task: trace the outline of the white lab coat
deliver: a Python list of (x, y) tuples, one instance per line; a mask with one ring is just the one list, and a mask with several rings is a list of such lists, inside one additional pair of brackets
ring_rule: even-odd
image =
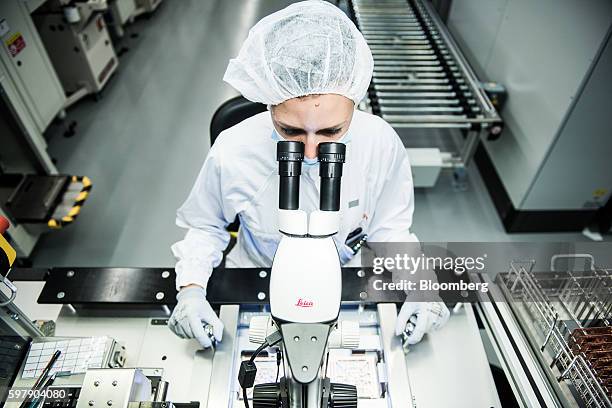
[[(177, 287), (193, 283), (205, 287), (214, 267), (222, 261), (222, 251), (227, 247), (230, 237), (225, 227), (238, 215), (241, 224), (236, 245), (227, 257), (226, 267), (270, 267), (281, 235), (278, 230), (277, 214), (278, 204), (278, 165), (276, 159), (276, 141), (273, 135), (273, 126), (269, 112), (262, 112), (222, 132), (211, 148), (193, 188), (186, 201), (177, 211), (177, 226), (188, 229), (185, 238), (171, 246), (176, 259)], [(417, 240), (411, 230), (414, 202), (412, 175), (406, 151), (395, 130), (380, 117), (356, 110), (345, 138), (347, 144), (341, 191), (340, 228), (335, 238), (343, 265), (352, 258), (352, 252), (344, 243), (349, 233), (360, 227), (368, 234), (368, 241), (381, 242), (411, 242)], [(303, 165), (300, 192), (300, 209), (309, 212), (319, 208), (319, 165)]]

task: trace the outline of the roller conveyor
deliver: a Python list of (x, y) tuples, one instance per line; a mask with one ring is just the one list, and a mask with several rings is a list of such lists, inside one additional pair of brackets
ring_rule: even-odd
[(462, 129), (467, 131), (464, 145), (454, 161), (454, 165), (466, 165), (473, 155), (480, 137), (485, 132), (496, 136), (502, 131), (502, 121), (466, 60), (429, 2), (421, 0), (352, 0), (351, 5), (352, 16), (371, 49), (374, 60), (374, 72), (368, 95), (368, 102), (373, 113), (382, 117), (396, 129), (414, 128), (433, 129)]

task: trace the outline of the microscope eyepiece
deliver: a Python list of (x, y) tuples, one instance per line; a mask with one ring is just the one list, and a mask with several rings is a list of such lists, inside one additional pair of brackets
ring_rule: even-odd
[(279, 193), (279, 208), (286, 210), (295, 210), (299, 209), (299, 186), (301, 171), (301, 166), (304, 156), (304, 145), (302, 142), (288, 141), (281, 141), (277, 143), (277, 160), (279, 163), (279, 174), (280, 178)]
[(320, 143), (318, 146), (318, 160), (322, 163), (326, 162), (331, 163), (344, 163), (345, 157), (346, 145), (341, 143), (329, 142), (324, 143)]
[(340, 193), (342, 170), (345, 159), (346, 145), (341, 143), (333, 142), (327, 142), (318, 144), (318, 159), (320, 167), (321, 188), (320, 195), (320, 210), (325, 211), (339, 211), (340, 205)]
[(277, 161), (282, 162), (302, 162), (304, 157), (304, 145), (302, 142), (290, 141), (281, 141), (277, 143)]

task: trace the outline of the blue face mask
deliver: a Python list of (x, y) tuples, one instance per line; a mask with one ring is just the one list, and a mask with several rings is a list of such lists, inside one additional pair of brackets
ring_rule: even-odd
[(318, 158), (312, 158), (304, 157), (302, 164), (305, 166), (313, 166), (317, 164), (318, 162)]
[[(347, 144), (352, 140), (352, 135), (350, 129), (338, 140), (335, 142)], [(318, 162), (318, 158), (310, 158), (304, 157), (303, 161), (303, 165), (308, 166), (315, 166)], [(285, 139), (279, 135), (275, 128), (273, 129), (271, 137), (275, 142), (284, 141)]]
[(342, 143), (346, 145), (352, 140), (352, 135), (350, 127), (349, 128), (347, 131), (337, 142)]

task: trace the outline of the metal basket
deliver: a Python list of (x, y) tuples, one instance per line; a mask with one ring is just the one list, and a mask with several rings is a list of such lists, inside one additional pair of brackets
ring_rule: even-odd
[[(576, 346), (573, 334), (577, 330), (583, 329), (594, 323), (599, 326), (610, 327), (610, 318), (612, 307), (612, 275), (610, 271), (596, 268), (593, 261), (586, 272), (556, 271), (555, 265), (559, 259), (569, 257), (565, 255), (558, 255), (551, 260), (551, 272), (533, 272), (534, 262), (513, 262), (508, 273), (500, 275), (499, 281), (510, 295), (513, 309), (526, 312), (531, 327), (537, 336), (530, 338), (532, 345), (537, 344), (540, 354), (558, 383), (565, 382), (578, 402), (587, 407), (611, 407), (610, 390), (603, 387), (591, 363), (585, 359), (585, 354)], [(590, 257), (590, 255), (571, 255), (575, 258)]]

